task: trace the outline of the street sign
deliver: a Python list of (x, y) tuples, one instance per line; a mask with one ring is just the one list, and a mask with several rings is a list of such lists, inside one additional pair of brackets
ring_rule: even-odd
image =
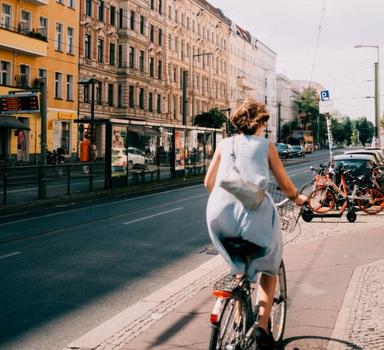
[(5, 114), (26, 113), (34, 113), (39, 112), (39, 108), (38, 97), (35, 93), (29, 94), (20, 94), (0, 95), (0, 114)]
[(320, 93), (320, 97), (321, 101), (329, 101), (330, 99), (330, 97), (329, 90), (322, 90)]
[(327, 101), (319, 101), (319, 110), (320, 114), (325, 114), (334, 112), (334, 108), (332, 99)]

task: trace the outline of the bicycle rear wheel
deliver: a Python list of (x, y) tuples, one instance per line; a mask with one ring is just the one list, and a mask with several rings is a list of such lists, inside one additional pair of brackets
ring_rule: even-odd
[(321, 189), (318, 189), (312, 192), (309, 196), (309, 206), (312, 211), (318, 213), (325, 213), (333, 209), (335, 205), (336, 201), (335, 195), (329, 190), (325, 188)]
[(277, 344), (282, 341), (284, 333), (287, 310), (287, 292), (286, 275), (284, 263), (282, 260), (279, 270), (278, 275), (278, 279), (274, 299), (271, 312), (270, 321), (270, 331)]
[(214, 327), (211, 332), (211, 336), (209, 346), (209, 350), (232, 350), (241, 349), (243, 345), (247, 331), (253, 323), (252, 314), (252, 309), (251, 304), (245, 305), (246, 303), (234, 298), (231, 298), (226, 301), (224, 305), (220, 322), (216, 325)]
[(375, 188), (365, 188), (360, 191), (357, 195), (358, 199), (356, 201), (359, 208), (366, 213), (372, 215), (376, 214), (382, 211), (384, 204), (384, 196), (382, 192)]

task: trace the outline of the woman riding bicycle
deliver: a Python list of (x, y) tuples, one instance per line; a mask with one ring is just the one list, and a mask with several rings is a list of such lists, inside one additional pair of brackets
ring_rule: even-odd
[[(252, 100), (247, 100), (236, 112), (231, 121), (237, 128), (239, 135), (223, 139), (216, 150), (206, 176), (204, 186), (211, 192), (207, 206), (207, 223), (210, 236), (215, 247), (230, 266), (230, 275), (246, 273), (248, 278), (251, 282), (256, 282), (258, 272), (262, 272), (259, 285), (259, 319), (256, 337), (260, 349), (275, 349), (275, 343), (268, 329), (268, 324), (277, 281), (277, 274), (282, 257), (283, 245), (278, 211), (271, 197), (267, 194), (262, 202), (255, 210), (246, 208), (236, 197), (220, 186), (221, 180), (225, 177), (233, 162), (231, 155), (234, 151), (236, 156), (235, 163), (243, 179), (255, 183), (259, 181), (263, 186), (267, 186), (270, 169), (282, 191), (298, 205), (302, 205), (307, 201), (307, 197), (300, 194), (288, 176), (273, 143), (264, 137), (263, 133), (269, 118), (265, 105)], [(265, 254), (251, 261), (246, 272), (244, 262), (236, 261), (229, 256), (222, 243), (223, 238), (236, 237), (249, 241), (262, 248)], [(266, 180), (260, 182), (260, 177)]]

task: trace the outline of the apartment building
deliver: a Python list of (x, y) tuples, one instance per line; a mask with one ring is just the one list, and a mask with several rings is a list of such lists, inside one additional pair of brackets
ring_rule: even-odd
[[(77, 114), (77, 93), (76, 86), (78, 75), (78, 48), (79, 10), (77, 0), (29, 0), (21, 2), (14, 0), (0, 1), (0, 93), (5, 96), (10, 92), (30, 91), (39, 86), (38, 78), (46, 79), (47, 89), (47, 107), (48, 111), (47, 122), (47, 148), (51, 150), (61, 148), (69, 155), (76, 151), (76, 128), (73, 122)], [(10, 155), (17, 161), (30, 162), (37, 161), (40, 153), (40, 114), (16, 114), (17, 119), (29, 129), (11, 132), (12, 129), (1, 128), (1, 152), (3, 156)]]
[(227, 80), (229, 95), (229, 106), (233, 112), (241, 105), (245, 99), (250, 98), (257, 99), (257, 83), (256, 78), (258, 51), (256, 45), (256, 40), (251, 36), (249, 32), (232, 22), (231, 23), (229, 38), (229, 51), (228, 74), (228, 80)]
[(186, 120), (187, 125), (192, 124), (194, 116), (214, 108), (224, 109), (228, 107), (226, 79), (227, 73), (228, 51), (228, 31), (229, 27), (227, 19), (220, 10), (212, 6), (204, 0), (167, 0), (167, 82), (168, 118), (177, 123), (182, 123), (183, 105), (183, 76), (187, 79), (185, 83), (187, 87)]

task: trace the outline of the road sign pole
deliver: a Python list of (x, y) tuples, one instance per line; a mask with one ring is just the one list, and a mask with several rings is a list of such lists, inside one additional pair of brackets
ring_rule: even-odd
[(331, 117), (329, 113), (327, 113), (326, 115), (327, 127), (328, 139), (329, 147), (330, 159), (332, 162), (333, 156), (333, 138), (331, 124)]

